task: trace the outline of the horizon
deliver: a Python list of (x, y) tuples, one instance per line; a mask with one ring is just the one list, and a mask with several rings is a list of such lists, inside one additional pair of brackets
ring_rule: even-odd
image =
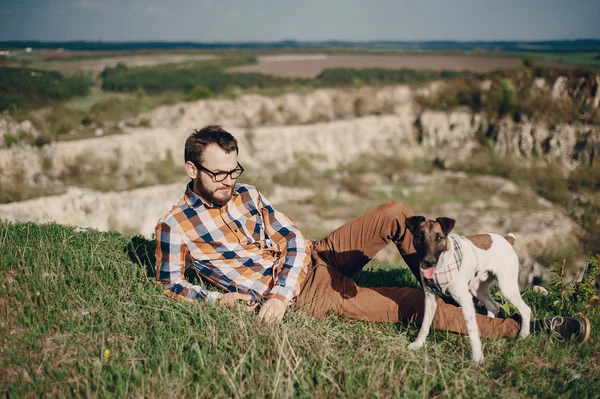
[(306, 44), (315, 43), (402, 43), (482, 43), (540, 43), (588, 41), (596, 41), (600, 42), (600, 36), (598, 37), (564, 38), (555, 38), (535, 40), (530, 40), (526, 39), (518, 40), (491, 39), (487, 40), (462, 40), (440, 39), (416, 40), (379, 39), (363, 40), (327, 39), (315, 40), (302, 40), (292, 39), (270, 40), (257, 40), (239, 41), (235, 40), (229, 41), (220, 40), (210, 41), (188, 40), (157, 40), (153, 39), (135, 40), (101, 40), (72, 39), (66, 40), (52, 40), (22, 39), (0, 40), (0, 43), (21, 42), (60, 43), (182, 43), (205, 44), (240, 44), (263, 43), (302, 43)]

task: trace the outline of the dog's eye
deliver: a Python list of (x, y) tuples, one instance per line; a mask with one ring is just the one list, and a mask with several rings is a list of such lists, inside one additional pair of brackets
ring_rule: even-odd
[(437, 237), (436, 235), (436, 240), (437, 242), (441, 242), (444, 238), (443, 236), (438, 235)]

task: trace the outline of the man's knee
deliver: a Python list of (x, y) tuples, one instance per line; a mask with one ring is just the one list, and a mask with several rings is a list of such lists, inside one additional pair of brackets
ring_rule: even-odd
[(408, 217), (414, 216), (414, 212), (404, 203), (399, 201), (394, 200), (383, 204), (376, 208), (385, 216), (393, 219), (398, 218), (406, 219)]

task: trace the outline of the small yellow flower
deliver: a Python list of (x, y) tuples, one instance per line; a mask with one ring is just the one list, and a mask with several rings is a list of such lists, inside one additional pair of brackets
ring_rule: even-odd
[(103, 353), (104, 355), (104, 357), (109, 357), (110, 353), (110, 350), (109, 349), (105, 349)]

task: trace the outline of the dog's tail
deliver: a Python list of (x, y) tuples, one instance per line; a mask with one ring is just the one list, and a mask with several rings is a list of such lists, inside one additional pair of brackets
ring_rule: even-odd
[(516, 240), (516, 238), (514, 234), (512, 233), (508, 233), (504, 238), (513, 246)]

